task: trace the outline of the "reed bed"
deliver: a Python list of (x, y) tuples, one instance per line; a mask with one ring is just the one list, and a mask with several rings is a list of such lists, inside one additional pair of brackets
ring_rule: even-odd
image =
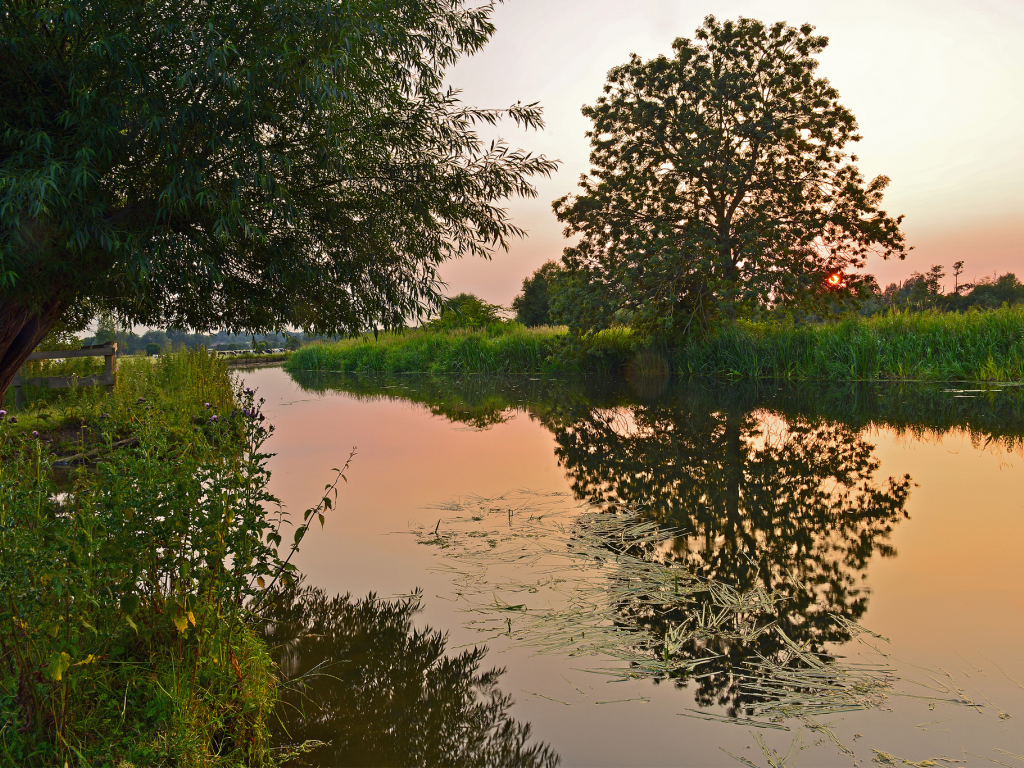
[(1024, 380), (1024, 305), (991, 310), (961, 313), (895, 312), (867, 319), (858, 317), (830, 323), (802, 325), (741, 322), (725, 327), (708, 339), (685, 345), (674, 354), (678, 370), (685, 375), (719, 378), (754, 378), (808, 380), (902, 380), (1015, 382)]
[(370, 334), (330, 344), (312, 344), (295, 352), (285, 366), (291, 370), (373, 373), (398, 373), (425, 372), (505, 374), (512, 373), (539, 373), (550, 368), (548, 361), (552, 351), (552, 341), (565, 333), (563, 328), (546, 328), (529, 329), (514, 324), (493, 326), (477, 330), (459, 329), (441, 332), (422, 329), (399, 333)]
[(525, 328), (517, 324), (495, 324), (484, 329), (442, 331), (422, 329), (395, 334), (368, 335), (331, 344), (314, 344), (297, 351), (286, 364), (290, 370), (373, 373), (522, 374), (626, 373), (643, 377), (669, 368), (683, 376), (731, 379), (846, 381), (904, 380), (1024, 382), (1024, 305), (991, 310), (953, 313), (897, 311), (872, 318), (851, 317), (835, 322), (802, 325), (740, 321), (721, 327), (713, 336), (676, 345), (649, 344), (624, 327), (608, 328), (584, 339), (572, 338), (564, 327)]

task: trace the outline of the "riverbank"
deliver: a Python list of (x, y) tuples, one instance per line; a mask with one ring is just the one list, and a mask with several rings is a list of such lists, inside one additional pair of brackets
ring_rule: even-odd
[(837, 322), (798, 325), (739, 321), (702, 340), (674, 349), (644, 349), (626, 328), (605, 330), (580, 345), (571, 343), (566, 329), (557, 327), (529, 329), (513, 324), (492, 326), (483, 330), (434, 331), (416, 330), (395, 334), (368, 335), (331, 344), (313, 344), (298, 350), (285, 365), (289, 370), (357, 372), (361, 373), (552, 374), (622, 373), (663, 375), (671, 371), (681, 375), (726, 379), (746, 379), (882, 381), (890, 380), (1018, 382), (1024, 380), (1024, 305), (1007, 308), (962, 313), (894, 313), (870, 318), (852, 317)]
[[(35, 409), (0, 416), (0, 585), (6, 597), (0, 620), (0, 754), (9, 765), (107, 765), (258, 766), (275, 764), (267, 725), (278, 696), (275, 669), (265, 644), (253, 630), (252, 610), (282, 567), (273, 543), (277, 534), (265, 507), (272, 505), (262, 445), (269, 435), (251, 391), (234, 390), (226, 363), (201, 351), (181, 351), (157, 360), (124, 360), (112, 395), (95, 386), (72, 391)], [(63, 458), (70, 468), (65, 474), (52, 471)]]

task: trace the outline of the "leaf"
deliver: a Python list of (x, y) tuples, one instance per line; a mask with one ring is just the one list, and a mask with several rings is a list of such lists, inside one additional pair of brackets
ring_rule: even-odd
[(138, 634), (138, 628), (134, 621), (130, 617), (126, 615), (125, 617), (126, 621), (133, 630)]
[(323, 528), (325, 523), (325, 517), (322, 513), (318, 515), (318, 517), (322, 528)]
[(257, 583), (260, 588), (263, 589), (265, 588), (265, 581), (263, 577), (258, 575), (257, 579)]
[(47, 676), (52, 680), (57, 681), (61, 681), (64, 673), (70, 666), (70, 656), (65, 652), (52, 652), (47, 670)]
[(188, 624), (188, 619), (183, 615), (174, 618), (173, 622), (177, 629), (182, 633), (186, 631)]
[(188, 611), (187, 614), (188, 621), (194, 626), (196, 626), (196, 621), (194, 615), (192, 611)]
[(120, 600), (120, 605), (122, 610), (127, 616), (135, 616), (139, 610), (140, 602), (138, 595), (133, 593), (129, 593), (122, 596)]

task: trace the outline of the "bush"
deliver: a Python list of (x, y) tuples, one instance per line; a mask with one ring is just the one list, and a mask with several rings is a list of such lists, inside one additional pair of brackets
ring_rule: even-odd
[(0, 751), (7, 765), (53, 764), (255, 766), (271, 764), (267, 721), (276, 699), (273, 669), (267, 650), (250, 628), (252, 609), (275, 574), (287, 572), (276, 552), (281, 539), (268, 514), (276, 501), (266, 490), (269, 475), (262, 447), (269, 434), (250, 391), (233, 391), (225, 365), (204, 352), (178, 352), (163, 357), (155, 366), (144, 358), (124, 367), (114, 396), (74, 391), (60, 408), (77, 408), (83, 427), (98, 431), (103, 457), (92, 469), (55, 474), (47, 433), (28, 434), (7, 416), (0, 427), (0, 587), (6, 598), (0, 613), (0, 716), (10, 725), (0, 733)]

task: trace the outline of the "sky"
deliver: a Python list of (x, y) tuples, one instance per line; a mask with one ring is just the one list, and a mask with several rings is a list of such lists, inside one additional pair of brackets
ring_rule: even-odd
[(1024, 121), (1024, 1), (1020, 0), (735, 0), (627, 0), (507, 0), (493, 12), (497, 31), (485, 50), (454, 65), (448, 78), (467, 104), (490, 108), (539, 101), (544, 109), (546, 129), (528, 133), (507, 122), (487, 139), (500, 135), (512, 145), (562, 161), (554, 177), (537, 182), (538, 198), (509, 200), (506, 205), (514, 221), (530, 234), (490, 260), (464, 259), (445, 264), (441, 272), (450, 296), (465, 290), (506, 307), (521, 288), (522, 280), (547, 260), (558, 259), (566, 243), (550, 202), (576, 189), (580, 175), (589, 171), (588, 121), (579, 110), (599, 97), (608, 71), (635, 53), (646, 59), (671, 52), (675, 37), (692, 37), (708, 13), (721, 20), (745, 16), (767, 22), (810, 23), (831, 41), (819, 58), (818, 73), (838, 89), (841, 103), (856, 115), (863, 140), (847, 147), (859, 157), (858, 166), (867, 179), (882, 174), (892, 179), (882, 207), (891, 215), (904, 215), (904, 231), (913, 250), (904, 261), (870, 260), (867, 267), (883, 287), (938, 263), (947, 266), (946, 290), (952, 290), (952, 262), (965, 261), (961, 282), (1008, 271), (1024, 278)]

